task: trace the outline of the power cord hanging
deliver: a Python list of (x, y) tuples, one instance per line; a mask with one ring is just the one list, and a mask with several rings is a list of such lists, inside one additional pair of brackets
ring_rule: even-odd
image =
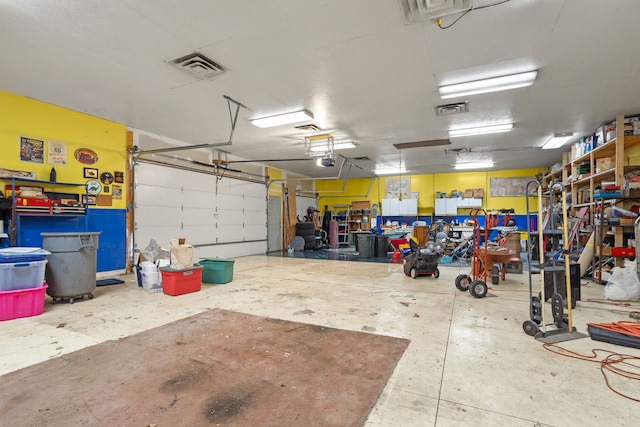
[(442, 18), (438, 18), (436, 22), (439, 28), (444, 30), (450, 28), (454, 25), (463, 17), (470, 12), (473, 11), (500, 5), (508, 2), (511, 0), (503, 0), (492, 4), (476, 7), (472, 7), (464, 12), (450, 24), (446, 26), (442, 26), (443, 20)]

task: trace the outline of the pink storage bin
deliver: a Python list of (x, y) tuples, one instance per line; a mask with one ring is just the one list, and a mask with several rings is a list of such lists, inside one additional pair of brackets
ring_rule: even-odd
[(8, 320), (39, 315), (43, 312), (46, 288), (48, 287), (45, 283), (43, 286), (35, 288), (15, 290), (11, 291), (0, 292), (0, 321)]

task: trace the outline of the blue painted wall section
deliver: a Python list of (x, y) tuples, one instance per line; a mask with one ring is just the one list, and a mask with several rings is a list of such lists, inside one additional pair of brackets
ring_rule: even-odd
[[(427, 226), (429, 226), (434, 222), (440, 220), (450, 224), (453, 221), (461, 224), (470, 217), (462, 215), (454, 217), (452, 216), (419, 216), (417, 220), (425, 221)], [(378, 223), (385, 224), (387, 220), (392, 222), (396, 221), (400, 224), (405, 223), (410, 226), (416, 221), (416, 217), (386, 216), (378, 216)], [(527, 215), (512, 215), (520, 231), (527, 231)], [(484, 215), (478, 218), (479, 223), (483, 226), (485, 220)], [(533, 222), (533, 227), (536, 227), (537, 219), (534, 215), (531, 219)], [(501, 220), (503, 215), (499, 215)]]
[(74, 217), (36, 216), (22, 216), (21, 221), (21, 229), (19, 246), (42, 247), (42, 239), (40, 232), (58, 232), (62, 233), (75, 232), (99, 232), (97, 256), (97, 272), (126, 269), (126, 209), (109, 209), (89, 208), (87, 215), (87, 229), (85, 229), (85, 218), (81, 216)]

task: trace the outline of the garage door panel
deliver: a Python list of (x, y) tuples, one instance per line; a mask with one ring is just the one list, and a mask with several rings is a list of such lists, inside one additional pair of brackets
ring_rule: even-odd
[(244, 236), (244, 227), (240, 224), (238, 225), (226, 225), (222, 227), (218, 226), (218, 237), (220, 241), (227, 242), (234, 242), (242, 241)]
[(215, 222), (215, 211), (211, 209), (189, 208), (185, 207), (182, 212), (182, 218), (184, 223), (190, 225), (213, 225)]
[(244, 230), (244, 236), (245, 240), (260, 240), (266, 238), (264, 226), (252, 225), (245, 225)]
[(248, 242), (244, 243), (206, 246), (195, 248), (195, 259), (207, 257), (232, 258), (243, 256), (248, 252), (254, 254), (265, 253), (267, 249), (267, 245), (266, 242)]
[(233, 189), (235, 193), (240, 194), (252, 195), (256, 196), (260, 195), (264, 196), (264, 192), (261, 191), (261, 189), (248, 182), (243, 182), (236, 185), (235, 184), (234, 189)]
[(267, 222), (267, 217), (266, 212), (262, 211), (257, 211), (245, 210), (243, 217), (245, 223), (250, 224), (259, 225), (263, 225)]
[(210, 244), (215, 242), (218, 237), (217, 230), (212, 226), (205, 226), (185, 225), (182, 231), (183, 234), (180, 236), (186, 238), (186, 243), (191, 245), (204, 244)]
[(188, 182), (184, 182), (184, 186), (185, 190), (192, 190), (198, 192), (214, 194), (215, 196), (215, 177), (210, 175), (200, 174), (200, 176), (195, 179), (190, 175), (188, 176), (190, 177)]
[[(134, 233), (134, 244), (147, 246), (151, 237), (161, 244), (166, 244), (173, 238), (184, 237), (191, 245), (203, 245), (211, 252), (219, 252), (227, 256), (240, 256), (266, 252), (267, 221), (266, 214), (266, 186), (262, 183), (254, 183), (226, 177), (216, 182), (216, 176), (147, 163), (140, 161), (136, 167), (134, 179), (137, 184), (134, 192), (135, 208), (134, 213), (137, 226)], [(246, 240), (260, 240), (261, 242), (245, 243)], [(216, 243), (227, 243), (216, 247)]]
[[(151, 184), (158, 187), (175, 188), (180, 189), (182, 185), (186, 180), (182, 170), (170, 168), (163, 166), (139, 162), (134, 169), (136, 184)], [(172, 173), (167, 173), (168, 168), (172, 170)]]
[(148, 185), (139, 185), (136, 191), (134, 200), (136, 204), (149, 205), (147, 206), (170, 207), (180, 207), (180, 190), (173, 188), (164, 188)]
[(134, 221), (138, 227), (148, 226), (162, 226), (173, 227), (180, 226), (180, 209), (176, 208), (169, 208), (165, 207), (161, 209), (157, 208), (155, 209), (137, 209), (134, 215)]
[(214, 209), (217, 201), (216, 197), (213, 193), (200, 191), (190, 190), (184, 189), (182, 197), (182, 201), (185, 206), (194, 207), (198, 207)]
[(216, 224), (217, 222), (219, 226), (233, 226), (242, 225), (244, 221), (242, 214), (232, 211), (219, 211), (217, 214)]

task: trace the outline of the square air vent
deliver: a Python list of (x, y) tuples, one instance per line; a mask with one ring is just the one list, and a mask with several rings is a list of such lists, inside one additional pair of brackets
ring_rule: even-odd
[(209, 79), (222, 73), (225, 71), (223, 67), (201, 53), (195, 52), (169, 61), (170, 64), (186, 72), (199, 79)]
[(320, 128), (314, 124), (304, 124), (306, 125), (295, 126), (295, 128), (305, 133), (312, 133), (319, 132)]
[(472, 8), (472, 0), (399, 0), (404, 13), (406, 22), (409, 23), (415, 23), (439, 18), (451, 14), (464, 12)]
[(468, 101), (463, 102), (448, 104), (441, 105), (434, 107), (434, 109), (436, 116), (443, 116), (462, 113), (469, 111)]

